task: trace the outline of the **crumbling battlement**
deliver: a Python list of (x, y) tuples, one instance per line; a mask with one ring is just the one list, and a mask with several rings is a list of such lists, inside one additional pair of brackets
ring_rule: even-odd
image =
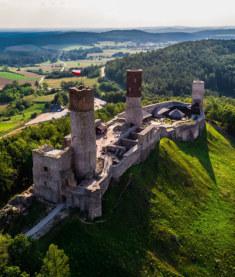
[(175, 101), (169, 101), (141, 107), (141, 92), (142, 70), (128, 70), (127, 75), (127, 106), (126, 110), (104, 125), (100, 120), (94, 120), (94, 96), (91, 89), (83, 87), (69, 89), (70, 101), (71, 135), (65, 137), (64, 150), (57, 150), (47, 146), (33, 151), (34, 194), (40, 199), (55, 203), (65, 203), (67, 207), (78, 207), (88, 218), (92, 219), (102, 216), (102, 197), (107, 190), (112, 179), (118, 179), (132, 166), (146, 160), (150, 153), (162, 138), (167, 137), (174, 140), (187, 141), (192, 141), (198, 138), (205, 126), (205, 117), (202, 107), (204, 92), (204, 82), (198, 81), (194, 82), (192, 88), (192, 104)]
[(62, 201), (62, 195), (63, 187), (71, 186), (72, 187), (76, 185), (76, 183), (72, 169), (72, 153), (70, 148), (66, 148), (62, 150), (53, 149), (52, 147), (45, 146), (33, 151), (33, 169), (34, 183), (33, 190), (36, 197), (41, 198), (50, 202), (57, 203)]

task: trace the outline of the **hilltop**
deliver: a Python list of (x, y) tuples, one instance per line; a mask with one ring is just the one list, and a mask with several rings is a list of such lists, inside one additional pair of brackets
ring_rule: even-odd
[(162, 139), (146, 162), (133, 167), (123, 176), (118, 184), (114, 183), (105, 197), (104, 204), (104, 210), (105, 214), (101, 221), (89, 224), (82, 223), (76, 213), (56, 228), (39, 242), (41, 250), (45, 251), (51, 242), (56, 243), (59, 247), (64, 249), (70, 260), (73, 276), (145, 276), (234, 276), (234, 240), (235, 188), (234, 184), (235, 172), (234, 156), (235, 154), (234, 141), (226, 138), (219, 133), (211, 126), (207, 124), (207, 129), (201, 137), (193, 143), (176, 143), (168, 139)]

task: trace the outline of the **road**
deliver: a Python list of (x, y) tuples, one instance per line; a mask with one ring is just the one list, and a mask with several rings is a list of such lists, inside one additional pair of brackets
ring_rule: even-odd
[(105, 66), (104, 66), (102, 67), (101, 68), (100, 73), (100, 77), (103, 78), (105, 77)]
[(65, 208), (65, 204), (61, 204), (57, 205), (55, 209), (54, 209), (44, 218), (37, 224), (31, 229), (27, 232), (24, 234), (28, 237), (32, 237), (32, 238), (36, 236), (50, 223), (51, 223), (56, 216)]
[[(0, 137), (0, 139), (3, 139), (7, 137), (12, 136), (18, 133), (24, 129), (29, 126), (36, 125), (40, 123), (46, 122), (54, 119), (58, 119), (63, 117), (67, 115), (69, 111), (66, 109), (62, 110), (64, 111), (58, 112), (42, 113), (35, 118), (25, 123), (25, 125), (18, 128)], [(96, 98), (95, 99), (95, 110), (98, 110), (103, 108), (106, 104), (106, 102), (100, 99)]]
[[(29, 126), (37, 124), (48, 121), (55, 119), (57, 119), (61, 118), (65, 116), (69, 113), (69, 111), (68, 109), (64, 109), (64, 110), (59, 112), (55, 112), (43, 113), (39, 115), (35, 118), (31, 120), (25, 124), (26, 127)], [(95, 110), (98, 110), (102, 108), (106, 105), (106, 102), (100, 99), (96, 98), (95, 99)]]
[(39, 81), (39, 85), (42, 85), (44, 81), (45, 77), (44, 75), (42, 78), (41, 76), (41, 79)]
[(68, 113), (68, 109), (64, 109), (63, 111), (59, 112), (53, 112), (43, 113), (39, 115), (35, 118), (31, 120), (25, 124), (26, 127), (29, 126), (37, 124), (48, 121), (55, 119), (58, 119), (63, 117), (67, 115)]

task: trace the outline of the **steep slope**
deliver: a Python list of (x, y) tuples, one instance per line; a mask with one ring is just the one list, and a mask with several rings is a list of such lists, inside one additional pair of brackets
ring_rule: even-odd
[(73, 276), (234, 276), (235, 272), (234, 265), (235, 238), (234, 234), (235, 226), (234, 216), (235, 212), (235, 151), (234, 144), (220, 134), (209, 124), (202, 137), (193, 143), (176, 143), (168, 139), (163, 139), (150, 156), (146, 162), (131, 168), (123, 177), (118, 184), (113, 184), (105, 196), (104, 205), (105, 216), (101, 220), (94, 223), (82, 223), (76, 213), (40, 241), (41, 247), (45, 252), (49, 243), (54, 242), (64, 249), (70, 258)]

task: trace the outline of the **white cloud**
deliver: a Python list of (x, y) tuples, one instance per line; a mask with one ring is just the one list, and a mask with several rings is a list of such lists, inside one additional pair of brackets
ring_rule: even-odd
[(153, 26), (181, 25), (200, 26), (210, 26), (235, 25), (235, 0), (225, 0), (221, 1), (215, 0), (145, 0), (145, 1), (131, 0), (60, 0), (0, 0), (0, 28), (14, 27), (26, 27), (30, 28), (37, 27), (47, 27), (51, 28), (70, 27), (78, 28), (87, 27), (130, 27)]

